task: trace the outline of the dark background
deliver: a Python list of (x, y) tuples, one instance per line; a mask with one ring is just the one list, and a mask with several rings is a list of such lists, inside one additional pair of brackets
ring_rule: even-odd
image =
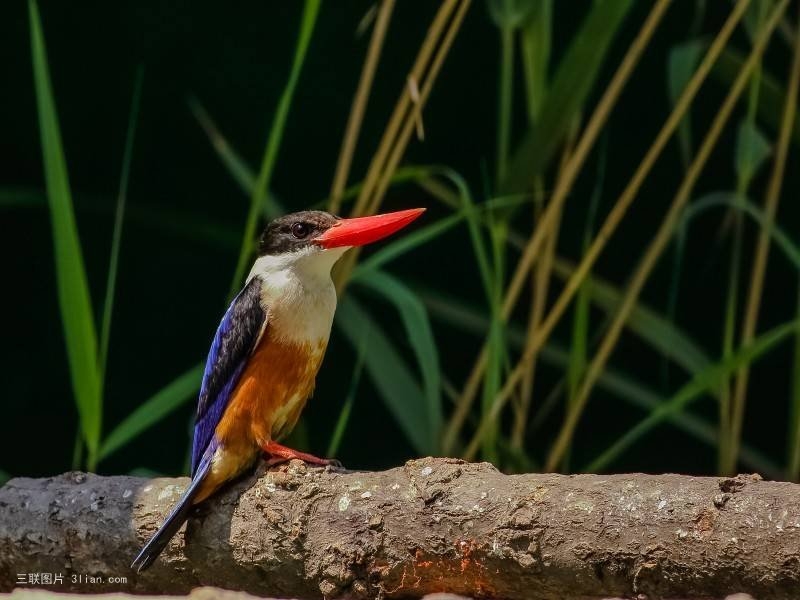
[[(52, 80), (95, 311), (99, 313), (108, 263), (113, 213), (136, 69), (144, 65), (143, 95), (134, 149), (110, 349), (104, 421), (106, 432), (154, 392), (203, 357), (223, 309), (249, 201), (220, 162), (186, 103), (190, 93), (200, 101), (231, 143), (255, 167), (259, 164), (277, 100), (288, 77), (302, 2), (63, 2), (42, 0), (40, 5)], [(4, 206), (0, 215), (0, 254), (3, 258), (2, 405), (0, 467), (14, 475), (47, 475), (70, 469), (77, 418), (72, 398), (56, 293), (49, 216), (45, 205)], [(292, 107), (271, 187), (291, 209), (303, 209), (326, 198), (369, 36), (356, 36), (356, 27), (372, 2), (324, 2)], [(499, 35), (482, 2), (474, 2), (424, 112), (426, 140), (412, 142), (404, 163), (449, 165), (464, 176), (479, 201), (494, 160)], [(665, 81), (667, 51), (688, 37), (695, 3), (674, 2), (617, 106), (604, 133), (608, 154), (601, 217), (619, 194), (670, 110)], [(31, 64), (27, 4), (16, 0), (0, 5), (3, 92), (0, 96), (0, 187), (35, 192), (44, 187)], [(718, 238), (720, 213), (709, 213), (691, 232), (678, 312), (678, 323), (713, 356), (719, 355), (728, 257)], [(437, 3), (399, 2), (391, 23), (351, 173), (351, 184), (363, 176)], [(623, 228), (598, 262), (595, 272), (622, 286), (664, 213), (683, 174), (674, 140), (648, 179)], [(461, 228), (394, 263), (389, 270), (415, 285), (442, 287), (480, 307), (484, 298), (466, 230)], [(413, 456), (413, 451), (367, 380), (363, 382), (339, 457), (350, 468), (383, 468)], [(761, 361), (753, 372), (745, 430), (746, 440), (777, 460), (784, 455), (791, 354), (784, 350)], [(120, 473), (140, 466), (175, 475), (184, 468), (194, 406), (192, 401), (99, 466), (102, 473)], [(313, 397), (304, 414), (311, 452), (324, 452), (347, 389), (354, 356), (348, 343), (335, 333)], [(714, 472), (714, 452), (680, 431), (664, 425), (615, 464), (616, 470)], [(575, 453), (587, 459), (642, 417), (628, 406), (596, 390), (579, 431)], [(791, 319), (796, 307), (797, 275), (784, 259), (772, 256), (759, 327), (766, 328)], [(635, 338), (625, 336), (612, 357), (615, 365), (668, 393), (685, 381), (675, 368), (664, 382), (661, 359)], [(594, 188), (595, 152), (568, 200), (559, 252), (579, 259), (588, 198)], [(444, 372), (459, 387), (482, 341), (434, 321)], [(733, 134), (728, 130), (696, 187), (696, 195), (733, 187)], [(591, 108), (650, 7), (650, 2), (638, 2), (617, 38), (589, 103)], [(588, 2), (556, 2), (553, 62), (555, 66), (586, 10)], [(799, 232), (796, 156), (791, 156), (778, 222), (793, 236)], [(710, 79), (693, 106), (695, 137), (703, 135), (726, 90)], [(390, 190), (385, 209), (428, 205), (430, 221), (447, 213), (417, 187), (403, 186)], [(664, 260), (647, 286), (643, 300), (662, 311), (666, 306), (670, 260)], [(784, 81), (790, 52), (775, 39), (765, 62), (766, 69)], [(729, 2), (710, 2), (700, 31), (713, 35), (729, 12)], [(231, 240), (226, 244), (200, 239), (181, 223), (208, 222)], [(514, 140), (520, 139), (525, 123), (518, 77)], [(387, 328), (403, 346), (403, 332), (377, 300), (374, 313), (387, 315)], [(714, 419), (717, 407), (708, 398), (698, 403), (697, 411)], [(538, 384), (546, 391), (558, 377), (544, 368)], [(533, 454), (541, 454), (552, 439), (529, 439)], [(760, 204), (766, 178), (763, 173), (753, 186)], [(732, 44), (748, 50), (747, 38), (739, 30)], [(530, 215), (519, 214), (519, 230), (529, 232)], [(560, 422), (558, 417), (538, 435), (551, 436)], [(556, 331), (556, 338), (567, 340), (567, 322)]]

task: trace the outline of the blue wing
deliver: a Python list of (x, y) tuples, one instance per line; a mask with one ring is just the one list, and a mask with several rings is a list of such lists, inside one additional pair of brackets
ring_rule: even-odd
[(261, 285), (259, 277), (253, 277), (232, 302), (220, 323), (209, 352), (199, 396), (192, 451), (192, 476), (194, 476), (202, 457), (212, 442), (214, 431), (222, 416), (232, 393), (251, 354), (258, 342), (267, 324), (267, 313), (261, 305)]

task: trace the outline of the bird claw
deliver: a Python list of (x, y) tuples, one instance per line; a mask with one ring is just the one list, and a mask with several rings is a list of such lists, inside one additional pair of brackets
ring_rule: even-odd
[(326, 459), (317, 457), (311, 454), (295, 450), (272, 441), (262, 446), (262, 450), (269, 456), (265, 461), (268, 467), (279, 465), (293, 459), (297, 459), (311, 465), (320, 466), (330, 466), (336, 468), (343, 468), (342, 463), (336, 459)]

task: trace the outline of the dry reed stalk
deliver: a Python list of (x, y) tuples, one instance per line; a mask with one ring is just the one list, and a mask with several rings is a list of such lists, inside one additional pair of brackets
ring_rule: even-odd
[[(404, 85), (369, 168), (351, 216), (362, 215), (367, 207), (391, 149), (395, 144), (398, 133), (411, 103), (409, 87)], [(457, 5), (458, 0), (445, 0), (441, 5), (429, 28), (410, 72), (409, 77), (417, 80), (421, 79), (427, 69), (434, 50), (438, 44), (443, 31)]]
[(415, 94), (416, 98), (406, 119), (393, 150), (388, 159), (382, 176), (379, 181), (371, 202), (368, 206), (367, 215), (376, 212), (391, 182), (392, 177), (403, 155), (413, 133), (418, 130), (422, 121), (421, 113), (431, 93), (435, 82), (458, 32), (472, 0), (462, 0), (461, 4), (453, 17), (429, 69), (424, 82)]
[[(795, 37), (794, 56), (789, 77), (789, 81), (774, 162), (765, 198), (765, 209), (766, 221), (762, 226), (757, 242), (752, 268), (746, 311), (742, 326), (741, 346), (745, 346), (752, 342), (755, 334), (763, 289), (772, 229), (775, 220), (793, 125), (795, 121), (800, 75), (800, 32)], [(749, 369), (746, 364), (739, 372), (735, 384), (732, 406), (733, 410), (728, 451), (723, 460), (723, 472), (730, 472), (735, 469), (738, 455), (746, 398), (746, 393), (749, 376)]]
[[(616, 202), (580, 263), (543, 323), (535, 342), (522, 357), (495, 400), (495, 405), (504, 405), (509, 394), (517, 383), (528, 366), (530, 358), (544, 344), (592, 267), (597, 257), (608, 241), (636, 196), (646, 176), (680, 122), (705, 78), (730, 37), (749, 4), (749, 0), (739, 0), (710, 47), (694, 75), (690, 80), (665, 123), (637, 169), (628, 185)], [(470, 449), (475, 447), (474, 440), (482, 435), (479, 429), (470, 445)], [(501, 408), (497, 408), (492, 411), (495, 419)]]
[(555, 470), (567, 450), (578, 422), (594, 385), (601, 374), (618, 340), (627, 319), (635, 305), (640, 293), (672, 236), (674, 228), (680, 218), (682, 210), (691, 197), (692, 190), (715, 146), (741, 94), (747, 85), (753, 70), (759, 62), (775, 28), (788, 4), (788, 0), (783, 0), (775, 9), (759, 35), (747, 60), (716, 115), (671, 204), (669, 209), (634, 274), (617, 311), (595, 355), (587, 369), (584, 378), (562, 426), (545, 464), (545, 471)]
[[(561, 221), (559, 217), (554, 223), (554, 227), (545, 241), (542, 258), (534, 266), (533, 283), (534, 291), (526, 336), (526, 341), (534, 339), (544, 317), (551, 274)], [(536, 356), (534, 356), (531, 366), (520, 384), (520, 403), (514, 418), (510, 444), (513, 449), (522, 449), (532, 402), (535, 376)]]
[[(532, 300), (526, 332), (526, 345), (523, 351), (527, 348), (527, 343), (534, 338), (544, 316), (546, 307), (552, 268), (561, 224), (561, 217), (563, 213), (559, 211), (557, 218), (553, 222), (552, 229), (548, 233), (540, 260), (535, 263), (531, 273), (532, 295)], [(510, 443), (511, 447), (518, 450), (522, 449), (533, 397), (533, 390), (535, 378), (537, 357), (534, 355), (530, 367), (519, 386), (518, 404), (514, 413), (514, 421), (512, 427)], [(565, 167), (573, 150), (575, 140), (580, 128), (580, 121), (576, 120), (561, 156), (559, 167), (559, 176)], [(540, 219), (542, 210), (538, 210), (535, 216), (536, 220)], [(541, 188), (538, 193), (543, 196)]]
[(394, 6), (396, 0), (382, 0), (375, 23), (356, 92), (354, 96), (344, 136), (330, 193), (329, 212), (337, 214), (341, 207), (341, 198), (344, 191), (350, 170), (352, 160), (377, 66)]
[[(404, 123), (411, 121), (412, 125), (415, 117), (414, 107), (419, 111), (419, 106), (412, 103), (410, 87), (406, 85), (402, 90), (375, 154), (370, 164), (362, 187), (352, 212), (353, 216), (369, 214), (369, 209), (376, 197), (380, 203), (381, 195), (376, 193), (383, 174), (388, 171), (387, 165), (392, 152), (398, 145), (398, 136)], [(421, 81), (429, 70), (434, 50), (439, 46), (446, 27), (458, 5), (458, 0), (445, 0), (441, 5), (430, 26), (407, 79)], [(357, 260), (358, 254), (357, 249), (352, 251), (341, 260), (334, 273), (337, 290), (340, 295)], [(462, 4), (468, 4), (470, 0), (463, 0)], [(392, 172), (387, 175), (391, 178)]]
[[(507, 320), (516, 304), (524, 284), (547, 233), (561, 210), (568, 194), (611, 111), (668, 7), (671, 0), (659, 0), (653, 7), (633, 41), (605, 90), (568, 162), (557, 181), (552, 198), (544, 212), (538, 225), (529, 239), (507, 289), (502, 308), (503, 318)], [(474, 400), (486, 365), (487, 349), (484, 345), (466, 382), (444, 434), (442, 450), (446, 453), (451, 452)], [(740, 0), (734, 11), (743, 12), (742, 4), (747, 5), (750, 0)]]

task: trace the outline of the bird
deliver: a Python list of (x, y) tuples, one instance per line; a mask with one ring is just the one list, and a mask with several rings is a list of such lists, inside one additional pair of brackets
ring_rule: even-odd
[(191, 509), (208, 498), (226, 484), (253, 467), (263, 453), (269, 466), (295, 458), (314, 465), (327, 465), (335, 462), (283, 446), (279, 442), (291, 432), (313, 390), (328, 342), (337, 300), (330, 269), (348, 249), (378, 241), (406, 226), (420, 216), (425, 209), (418, 208), (363, 217), (341, 218), (323, 211), (303, 211), (276, 218), (265, 227), (258, 243), (258, 255), (242, 289), (232, 300), (217, 329), (209, 351), (200, 389), (192, 443), (191, 482), (163, 523), (134, 559), (131, 568), (140, 573), (153, 563), (189, 516)]

